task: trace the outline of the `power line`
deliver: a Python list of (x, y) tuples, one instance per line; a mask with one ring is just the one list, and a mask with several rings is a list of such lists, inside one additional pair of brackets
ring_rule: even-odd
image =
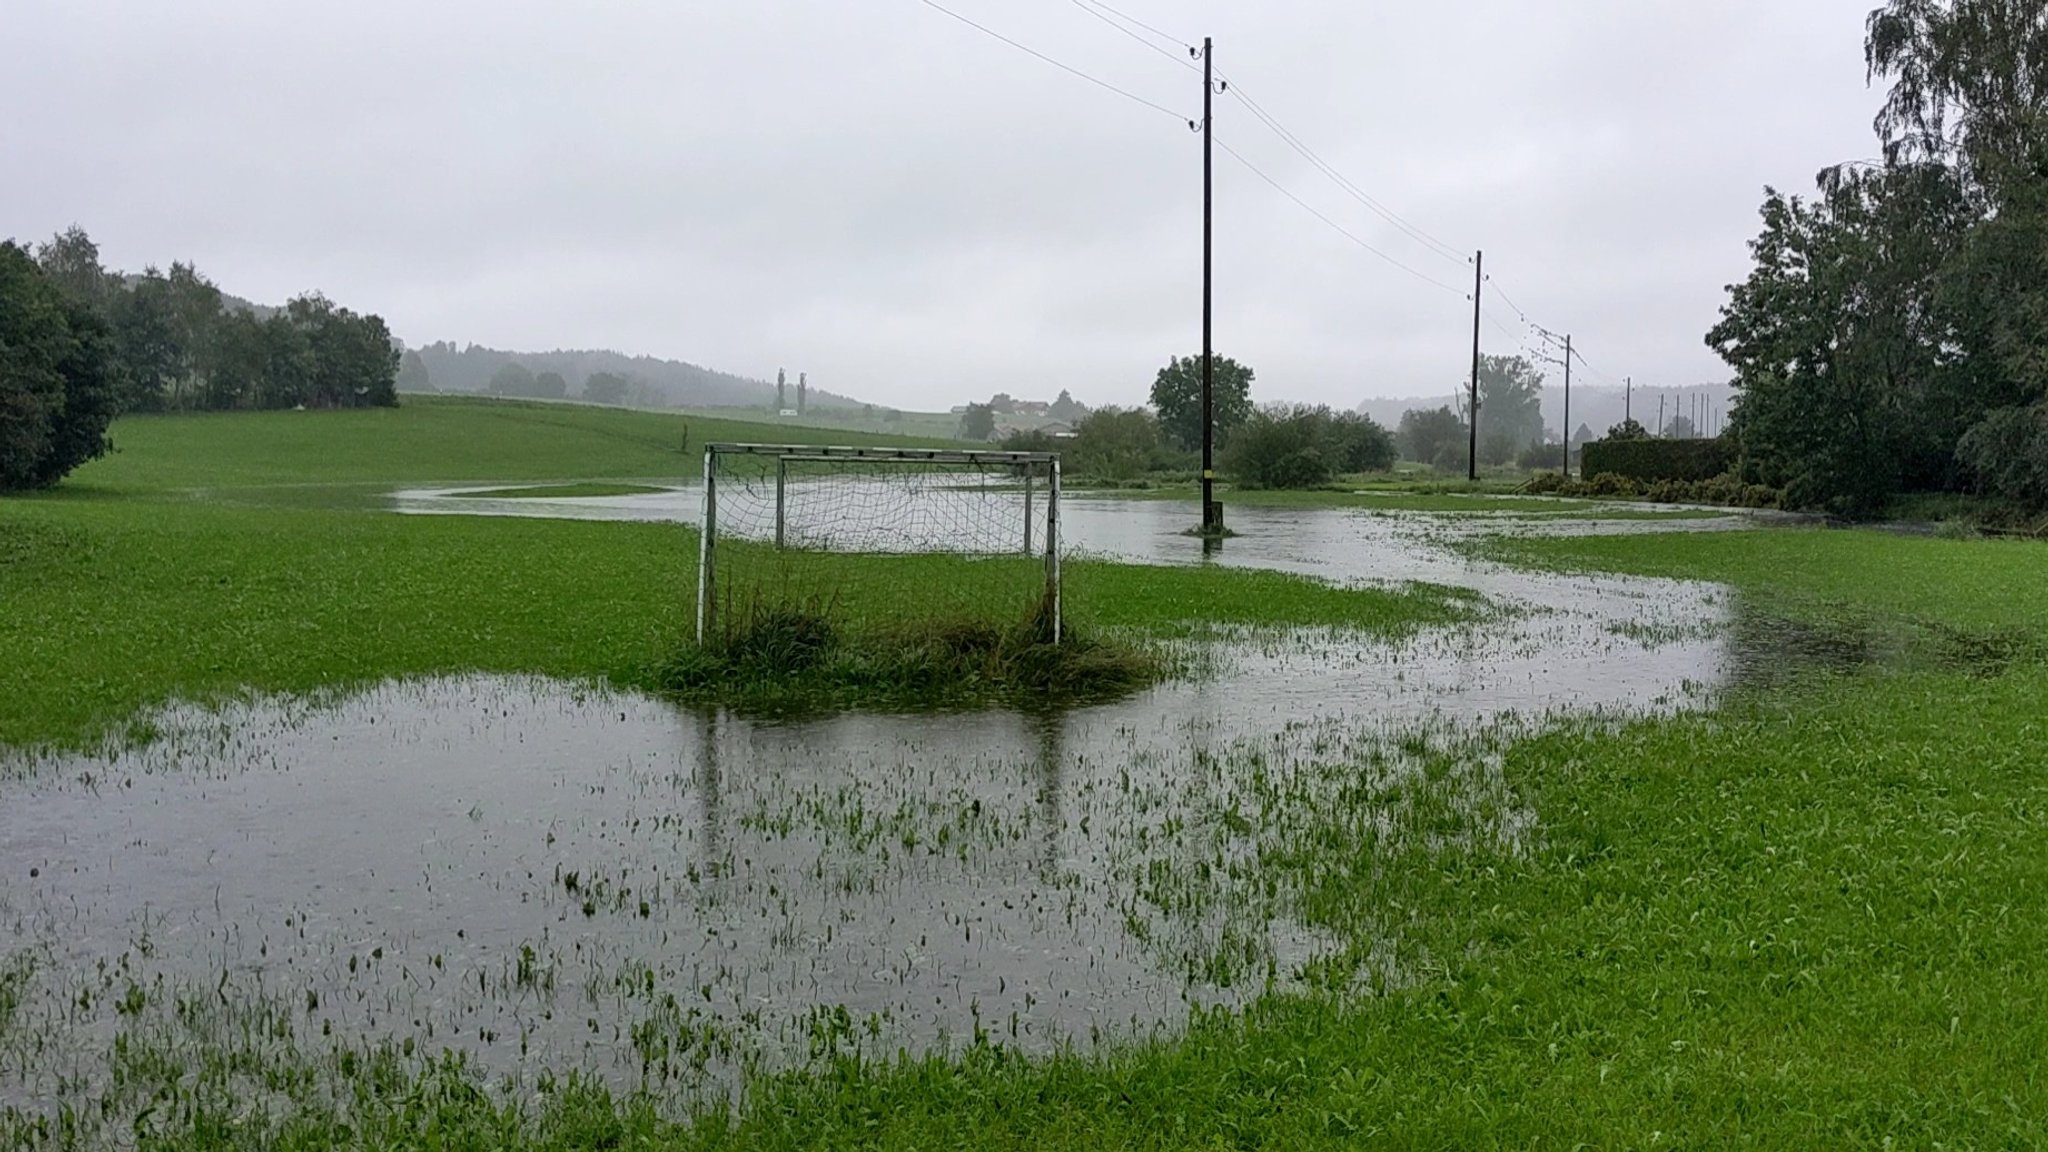
[(1218, 140), (1217, 145), (1247, 169), (1313, 216), (1357, 245), (1389, 264), (1431, 285), (1461, 297), (1467, 296), (1464, 290), (1444, 283), (1402, 262), (1351, 232), (1314, 207), (1253, 164), (1225, 142)]
[(1050, 65), (1125, 98), (1167, 115), (1184, 123), (1188, 118), (1182, 114), (1066, 64), (974, 21), (932, 0), (919, 0), (926, 6)]
[(1489, 283), (1493, 285), (1494, 291), (1524, 322), (1528, 322), (1526, 310), (1520, 307), (1500, 286), (1496, 280), (1489, 278)]
[(1165, 58), (1176, 65), (1199, 73), (1201, 69), (1185, 57), (1163, 48), (1121, 24), (1084, 0), (1071, 0), (1075, 6), (1121, 34), (1131, 39), (1142, 47)]
[(1100, 0), (1087, 0), (1093, 7), (1101, 9), (1128, 23), (1169, 42), (1175, 44), (1191, 53), (1196, 51), (1196, 46), (1185, 40), (1162, 31), (1131, 16)]
[(1535, 327), (1523, 316), (1517, 315), (1514, 320), (1522, 326), (1522, 331), (1517, 333), (1495, 315), (1491, 308), (1484, 308), (1484, 314), (1486, 319), (1511, 340), (1520, 340), (1526, 348), (1531, 340), (1531, 330)]
[(1469, 255), (1434, 237), (1418, 226), (1412, 224), (1344, 176), (1247, 94), (1233, 80), (1227, 90), (1284, 142), (1350, 195), (1396, 228), (1437, 255), (1459, 264), (1470, 263)]

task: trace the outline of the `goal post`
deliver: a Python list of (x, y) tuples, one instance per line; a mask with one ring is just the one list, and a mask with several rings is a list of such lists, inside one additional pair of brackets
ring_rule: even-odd
[(1058, 644), (1064, 635), (1060, 542), (1061, 461), (1057, 453), (840, 447), (727, 443), (705, 447), (695, 623), (699, 644), (709, 644), (765, 612), (796, 613), (827, 620), (835, 627), (896, 629), (1029, 626)]

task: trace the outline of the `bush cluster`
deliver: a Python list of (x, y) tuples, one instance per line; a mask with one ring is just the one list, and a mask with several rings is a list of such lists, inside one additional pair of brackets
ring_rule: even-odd
[(1732, 445), (1721, 439), (1672, 440), (1666, 439), (1607, 439), (1586, 444), (1582, 454), (1584, 475), (1595, 476), (1610, 474), (1644, 483), (1668, 480), (1693, 482), (1710, 480), (1729, 472), (1735, 463)]
[(1600, 499), (1635, 499), (1664, 504), (1693, 504), (1775, 510), (1785, 505), (1784, 493), (1777, 489), (1746, 482), (1729, 473), (1701, 480), (1658, 480), (1645, 482), (1610, 472), (1593, 475), (1589, 479), (1569, 480), (1557, 473), (1543, 473), (1531, 479), (1523, 490), (1531, 494)]
[(1338, 475), (1390, 470), (1399, 457), (1392, 434), (1368, 417), (1358, 413), (1336, 412), (1325, 406), (1278, 406), (1257, 411), (1232, 437), (1224, 458), (1225, 469), (1237, 483), (1251, 488), (1304, 489), (1326, 484)]
[(2048, 402), (2023, 408), (2008, 408), (1994, 411), (1962, 438), (1958, 448), (1958, 457), (1975, 478), (1983, 492), (2025, 510), (2048, 510)]

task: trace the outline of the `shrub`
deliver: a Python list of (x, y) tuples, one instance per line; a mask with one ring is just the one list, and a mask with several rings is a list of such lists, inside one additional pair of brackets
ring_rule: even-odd
[(1258, 411), (1236, 433), (1225, 456), (1225, 469), (1238, 483), (1252, 488), (1305, 489), (1327, 483), (1339, 474), (1390, 470), (1398, 456), (1391, 434), (1369, 418), (1355, 413), (1335, 413), (1327, 407), (1277, 406)]
[(2025, 408), (2005, 408), (1990, 413), (1963, 437), (1957, 449), (1959, 460), (1970, 470), (1984, 493), (2028, 509), (2048, 508), (2048, 402)]
[(1784, 507), (1784, 494), (1776, 489), (1749, 483), (1730, 473), (1698, 481), (1662, 480), (1645, 483), (1612, 472), (1597, 474), (1586, 480), (1568, 480), (1556, 473), (1544, 473), (1532, 478), (1522, 489), (1527, 493), (1575, 498), (1612, 499), (1640, 499), (1656, 503), (1711, 505), (1760, 509)]
[(1685, 481), (1705, 481), (1728, 472), (1735, 461), (1731, 446), (1722, 439), (1682, 440), (1609, 440), (1588, 443), (1583, 450), (1583, 472), (1593, 476), (1608, 474), (1648, 483), (1664, 480)]

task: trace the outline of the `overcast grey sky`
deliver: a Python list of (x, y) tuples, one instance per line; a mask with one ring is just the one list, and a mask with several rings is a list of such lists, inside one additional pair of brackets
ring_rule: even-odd
[[(576, 5), (535, 0), (5, 0), (6, 67), (0, 73), (0, 234), (35, 240), (78, 221), (121, 269), (190, 258), (227, 290), (268, 302), (311, 288), (387, 318), (399, 337), (519, 348), (610, 347), (765, 377), (785, 366), (832, 390), (906, 408), (940, 408), (997, 391), (1135, 404), (1166, 357), (1199, 349), (1200, 145), (1184, 123), (1078, 80), (911, 0), (594, 0)], [(1875, 0), (1445, 0), (1428, 4), (1311, 0), (1115, 0), (1117, 8), (1179, 37), (1215, 36), (1219, 70), (1369, 195), (1457, 249), (1484, 247), (1498, 288), (1542, 324), (1574, 331), (1598, 375), (1680, 385), (1726, 376), (1702, 341), (1729, 282), (1742, 276), (1764, 184), (1804, 190), (1824, 163), (1875, 154), (1861, 53), (1862, 20)], [(1363, 397), (1448, 393), (1469, 360), (1468, 268), (1418, 244), (1347, 196), (1228, 98), (1220, 99), (1217, 136), (1352, 233), (1455, 290), (1429, 285), (1358, 248), (1218, 151), (1217, 349), (1257, 368), (1259, 397), (1353, 404)], [(1188, 117), (1199, 113), (1200, 79), (1062, 0), (942, 0), (959, 13)], [(1523, 344), (1514, 310), (1502, 302), (1484, 332), (1490, 351)]]

